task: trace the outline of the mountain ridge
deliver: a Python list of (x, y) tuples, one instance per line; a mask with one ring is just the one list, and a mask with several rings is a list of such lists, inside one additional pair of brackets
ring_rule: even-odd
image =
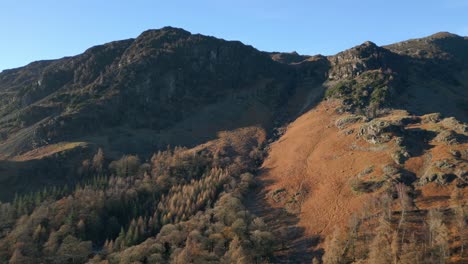
[[(54, 60), (34, 62), (26, 66), (0, 73), (0, 91), (3, 105), (0, 109), (0, 151), (5, 159), (52, 144), (70, 141), (85, 141), (90, 146), (106, 146), (107, 152), (115, 158), (123, 153), (148, 154), (167, 145), (179, 145), (192, 146), (214, 138), (217, 131), (252, 125), (260, 125), (269, 130), (274, 126), (293, 119), (317, 102), (326, 91), (337, 90), (351, 108), (375, 107), (378, 103), (388, 107), (395, 102), (422, 115), (428, 112), (426, 99), (416, 100), (409, 99), (416, 93), (440, 103), (449, 100), (463, 102), (462, 94), (466, 92), (449, 72), (443, 82), (452, 79), (455, 85), (451, 92), (444, 92), (445, 100), (437, 100), (441, 96), (436, 92), (421, 91), (420, 83), (437, 77), (418, 79), (418, 86), (411, 89), (407, 67), (431, 68), (433, 64), (422, 61), (413, 62), (409, 55), (393, 53), (390, 48), (380, 47), (369, 41), (332, 56), (310, 56), (293, 53), (270, 53), (259, 51), (238, 41), (228, 41), (198, 34), (194, 34), (179, 28), (166, 27), (156, 30), (147, 30), (134, 39), (116, 41), (92, 47), (80, 55)], [(332, 87), (346, 79), (359, 83), (366, 82), (361, 76), (364, 72), (369, 76), (382, 75), (375, 92), (365, 87), (349, 86)], [(431, 112), (438, 110), (444, 114), (455, 115), (463, 120), (468, 115), (456, 103), (448, 106), (444, 104), (431, 106)], [(439, 33), (426, 38), (431, 43), (432, 39), (462, 39), (457, 36)], [(207, 115), (217, 116), (218, 125), (209, 122), (204, 125), (194, 125), (192, 119), (201, 124)], [(245, 120), (238, 124), (221, 121), (229, 119)], [(217, 107), (232, 109), (220, 115)], [(252, 105), (251, 110), (246, 110), (245, 105)], [(193, 111), (201, 106), (205, 111)], [(405, 43), (412, 46), (415, 39)], [(357, 101), (364, 103), (358, 106)], [(455, 59), (454, 65), (459, 65)], [(405, 96), (400, 96), (401, 90)]]

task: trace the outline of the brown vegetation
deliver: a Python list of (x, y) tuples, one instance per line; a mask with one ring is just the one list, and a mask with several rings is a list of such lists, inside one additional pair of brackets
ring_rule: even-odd
[[(297, 193), (299, 188), (305, 188), (308, 192), (302, 192), (301, 210), (296, 213), (300, 220), (297, 226), (305, 228), (307, 235), (311, 237), (319, 235), (326, 240), (324, 263), (343, 263), (368, 257), (371, 263), (405, 263), (416, 259), (433, 261), (437, 258), (455, 262), (460, 261), (461, 242), (463, 234), (458, 231), (466, 219), (461, 209), (456, 209), (459, 227), (450, 219), (455, 219), (455, 213), (442, 217), (439, 212), (446, 212), (450, 207), (457, 208), (450, 205), (450, 193), (455, 190), (453, 201), (466, 202), (466, 158), (458, 154), (468, 147), (468, 143), (446, 144), (437, 140), (435, 136), (448, 127), (440, 128), (444, 124), (433, 121), (420, 124), (417, 117), (408, 117), (407, 112), (393, 111), (369, 122), (359, 118), (347, 123), (346, 130), (341, 126), (345, 117), (337, 112), (341, 104), (337, 101), (324, 102), (289, 125), (285, 134), (271, 146), (269, 154), (262, 167), (264, 171), (259, 178), (268, 183), (267, 187), (271, 194), (269, 204), (274, 207), (283, 207), (287, 210), (289, 197), (279, 198), (279, 194), (291, 195)], [(442, 180), (425, 184), (424, 175), (433, 166), (440, 166), (442, 175), (454, 174), (454, 178), (443, 176)], [(376, 122), (392, 124), (392, 130), (373, 129), (369, 132), (367, 128)], [(408, 151), (408, 157), (399, 164), (392, 156), (395, 150)], [(427, 247), (410, 253), (406, 248), (427, 242)], [(350, 228), (349, 223), (357, 214), (357, 228)], [(376, 140), (384, 134), (386, 140)], [(341, 229), (344, 233), (337, 233), (336, 229)], [(429, 236), (424, 236), (427, 228)], [(336, 122), (342, 130), (335, 127)], [(382, 199), (382, 195), (389, 198)]]

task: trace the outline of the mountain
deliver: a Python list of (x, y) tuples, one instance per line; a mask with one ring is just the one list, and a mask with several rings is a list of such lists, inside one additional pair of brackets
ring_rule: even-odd
[(308, 107), (306, 100), (314, 99), (301, 97), (306, 93), (320, 93), (320, 91), (306, 91), (308, 83), (319, 86), (324, 79), (328, 63), (325, 58), (293, 67), (273, 61), (268, 54), (260, 52), (239, 42), (230, 42), (210, 37), (195, 35), (181, 29), (164, 28), (144, 32), (136, 39), (115, 42), (91, 48), (81, 55), (52, 61), (33, 63), (25, 67), (2, 72), (0, 76), (0, 91), (4, 102), (0, 111), (0, 154), (7, 160), (29, 160), (54, 154), (58, 148), (61, 153), (67, 147), (92, 148), (103, 147), (110, 157), (118, 158), (123, 154), (149, 155), (158, 149), (165, 149), (168, 145), (194, 146), (214, 138), (219, 131), (255, 125), (271, 129), (275, 123)]
[[(431, 36), (380, 47), (369, 41), (332, 56), (308, 56), (295, 53), (263, 52), (238, 42), (190, 33), (182, 29), (167, 27), (146, 31), (136, 38), (95, 46), (76, 56), (37, 62), (0, 73), (0, 198), (0, 213), (0, 261), (27, 263), (33, 261), (83, 263), (92, 258), (93, 264), (105, 259), (111, 263), (218, 262), (231, 263), (240, 256), (246, 261), (310, 263), (314, 258), (329, 263), (350, 263), (359, 259), (373, 262), (379, 248), (396, 247), (397, 261), (435, 261), (436, 257), (462, 264), (464, 236), (456, 230), (463, 229), (468, 164), (468, 38), (442, 32)], [(375, 230), (390, 230), (408, 247), (426, 240), (423, 222), (436, 223), (443, 229), (429, 230), (431, 247), (415, 257), (402, 247), (384, 243), (394, 238), (374, 235)], [(369, 239), (378, 246), (367, 247)]]

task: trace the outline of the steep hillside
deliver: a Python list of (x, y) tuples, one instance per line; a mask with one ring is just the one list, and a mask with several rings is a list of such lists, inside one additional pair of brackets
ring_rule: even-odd
[(136, 38), (94, 46), (78, 56), (39, 62), (0, 72), (0, 263), (312, 263), (466, 263), (466, 213), (468, 168), (468, 38), (446, 33), (380, 47), (369, 41), (329, 57), (276, 52), (266, 53), (241, 43), (191, 33), (177, 27), (146, 31)]
[[(259, 176), (266, 189), (265, 193), (269, 206), (281, 208), (298, 217), (297, 229), (305, 229), (304, 235), (312, 238), (329, 239), (333, 232), (339, 229), (346, 234), (349, 224), (357, 219), (364, 225), (369, 218), (376, 217), (381, 212), (377, 205), (380, 198), (388, 195), (392, 197), (391, 208), (395, 223), (401, 216), (402, 209), (399, 203), (398, 186), (403, 185), (410, 199), (406, 209), (411, 215), (414, 227), (406, 232), (423, 232), (424, 217), (429, 209), (447, 210), (456, 207), (450, 200), (453, 190), (460, 190), (461, 199), (466, 202), (468, 175), (468, 140), (468, 126), (450, 118), (441, 119), (439, 114), (420, 116), (410, 115), (404, 110), (392, 110), (374, 119), (348, 113), (340, 114), (342, 103), (331, 99), (322, 103), (290, 124), (282, 137), (272, 144)], [(449, 216), (445, 221), (451, 222), (452, 234), (456, 238), (456, 227)], [(457, 248), (461, 244), (454, 239), (448, 247)], [(317, 244), (309, 244), (313, 249), (318, 250)], [(361, 232), (370, 232), (363, 227)], [(262, 216), (268, 218), (269, 211)]]
[[(0, 90), (3, 103), (0, 110), (0, 158), (7, 160), (20, 160), (28, 165), (27, 152), (46, 150), (56, 154), (55, 145), (60, 152), (69, 151), (59, 147), (65, 144), (78, 146), (77, 142), (83, 142), (91, 153), (102, 147), (110, 158), (117, 158), (124, 154), (132, 153), (147, 157), (156, 150), (178, 145), (193, 146), (214, 138), (219, 131), (258, 125), (269, 131), (276, 125), (310, 107), (323, 93), (322, 83), (328, 68), (328, 61), (323, 57), (292, 66), (272, 60), (269, 55), (235, 41), (228, 41), (200, 35), (193, 35), (183, 29), (169, 28), (146, 31), (135, 39), (114, 42), (94, 47), (79, 56), (50, 61), (33, 63), (25, 67), (0, 72)], [(23, 172), (14, 172), (3, 176), (1, 198), (12, 197), (12, 191), (28, 178), (35, 177), (34, 182), (51, 182), (40, 175), (32, 176)], [(71, 178), (79, 166), (62, 171)]]
[[(460, 257), (465, 241), (464, 235), (459, 233), (462, 222), (457, 222), (455, 212), (466, 203), (467, 163), (467, 125), (450, 116), (466, 122), (468, 115), (468, 81), (466, 74), (467, 39), (451, 34), (439, 33), (426, 38), (399, 43), (381, 48), (368, 42), (328, 58), (331, 66), (325, 85), (327, 89), (325, 96), (330, 99), (323, 102), (284, 128), (285, 133), (271, 146), (259, 177), (264, 187), (263, 193), (255, 197), (255, 204), (284, 210), (298, 219), (291, 222), (291, 216), (285, 216), (275, 210), (258, 211), (273, 227), (278, 221), (294, 225), (293, 230), (277, 233), (278, 238), (293, 245), (278, 254), (287, 256), (313, 256), (328, 263), (345, 263), (366, 259), (372, 263), (373, 248), (367, 243), (374, 238), (375, 222), (385, 210), (380, 206), (391, 206), (390, 215), (387, 219), (395, 231), (406, 246), (411, 246), (410, 242), (404, 239), (405, 233), (412, 232), (418, 244), (426, 244), (426, 224), (433, 210), (442, 211), (446, 215), (443, 221), (450, 228), (450, 236), (454, 238), (447, 246), (454, 254), (450, 260), (459, 264), (467, 260)], [(430, 253), (430, 248), (419, 256), (409, 257), (413, 261), (434, 261), (438, 253)], [(404, 252), (397, 248), (398, 262), (406, 263)], [(322, 256), (321, 247), (333, 252), (335, 257)], [(453, 202), (454, 193), (459, 193), (461, 205)], [(393, 198), (389, 201), (381, 202), (388, 196)], [(311, 261), (301, 257), (298, 262)], [(302, 229), (299, 236), (293, 234)]]
[(381, 106), (405, 109), (414, 114), (422, 115), (434, 112), (439, 112), (446, 116), (453, 116), (462, 121), (467, 122), (468, 111), (466, 107), (468, 103), (468, 84), (466, 59), (468, 51), (468, 39), (454, 35), (440, 33), (426, 38), (399, 43), (384, 47), (378, 47), (373, 42), (368, 42), (330, 57), (331, 67), (329, 74), (330, 88), (328, 92), (329, 96), (341, 97), (350, 110), (357, 108), (370, 110)]
[[(284, 96), (293, 93), (294, 72), (281, 64), (273, 62), (269, 56), (238, 42), (229, 42), (199, 35), (193, 35), (180, 29), (165, 28), (145, 32), (136, 39), (116, 42), (92, 48), (78, 56), (39, 64), (35, 63), (23, 68), (3, 72), (1, 76), (1, 91), (7, 95), (2, 111), (2, 133), (5, 140), (1, 147), (2, 154), (12, 156), (39, 146), (96, 134), (109, 127), (118, 127), (134, 129), (149, 129), (155, 132), (167, 129), (197, 114), (209, 107), (226, 107), (237, 119), (246, 111), (235, 104), (254, 103), (252, 98), (258, 97), (259, 115), (267, 111), (272, 112), (282, 103)], [(156, 137), (148, 147), (147, 152), (158, 146), (179, 142), (162, 142)], [(245, 122), (268, 124), (272, 118), (263, 116), (260, 120), (249, 120)], [(207, 131), (205, 137), (189, 143), (198, 143), (209, 137), (214, 138), (214, 133)], [(113, 141), (120, 141), (122, 136), (117, 132)], [(221, 121), (229, 117), (216, 117)], [(138, 141), (138, 136), (134, 135), (132, 139)], [(215, 130), (222, 130), (223, 124)], [(144, 145), (138, 142), (138, 148)]]
[(408, 61), (408, 65), (405, 70), (407, 85), (401, 92), (397, 105), (413, 113), (420, 114), (424, 114), (432, 112), (439, 112), (447, 116), (454, 116), (463, 122), (467, 122), (468, 111), (467, 107), (468, 89), (468, 38), (459, 36), (445, 32), (441, 32), (425, 38), (411, 40), (390, 45), (385, 47), (393, 52), (403, 55)]

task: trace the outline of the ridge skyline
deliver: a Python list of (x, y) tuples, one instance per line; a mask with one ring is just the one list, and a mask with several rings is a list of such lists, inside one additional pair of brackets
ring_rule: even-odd
[(288, 51), (274, 50), (263, 50), (259, 48), (254, 45), (247, 43), (242, 40), (238, 39), (225, 39), (225, 38), (213, 35), (201, 33), (196, 33), (181, 27), (171, 26), (165, 26), (158, 28), (153, 28), (145, 30), (136, 36), (129, 38), (118, 39), (98, 44), (94, 44), (90, 46), (84, 50), (75, 54), (61, 56), (61, 57), (38, 59), (30, 61), (25, 64), (20, 65), (16, 67), (5, 68), (1, 68), (0, 64), (0, 73), (6, 71), (13, 70), (24, 67), (32, 63), (39, 62), (60, 60), (60, 59), (73, 57), (84, 53), (90, 49), (111, 43), (122, 41), (134, 40), (146, 32), (163, 30), (167, 29), (171, 29), (180, 30), (188, 33), (194, 35), (198, 35), (208, 37), (213, 37), (213, 38), (230, 42), (239, 42), (244, 45), (252, 47), (257, 50), (261, 52), (272, 54), (278, 53), (279, 54), (296, 54), (302, 56), (307, 56), (311, 57), (316, 56), (334, 56), (342, 52), (364, 44), (369, 42), (379, 47), (384, 47), (400, 43), (404, 43), (413, 40), (430, 38), (437, 37), (447, 37), (447, 36), (451, 37), (468, 38), (468, 36), (461, 35), (447, 31), (441, 31), (433, 33), (429, 35), (406, 39), (389, 43), (381, 44), (377, 43), (370, 39), (366, 40), (338, 51), (332, 54), (312, 53), (302, 53), (295, 50)]

